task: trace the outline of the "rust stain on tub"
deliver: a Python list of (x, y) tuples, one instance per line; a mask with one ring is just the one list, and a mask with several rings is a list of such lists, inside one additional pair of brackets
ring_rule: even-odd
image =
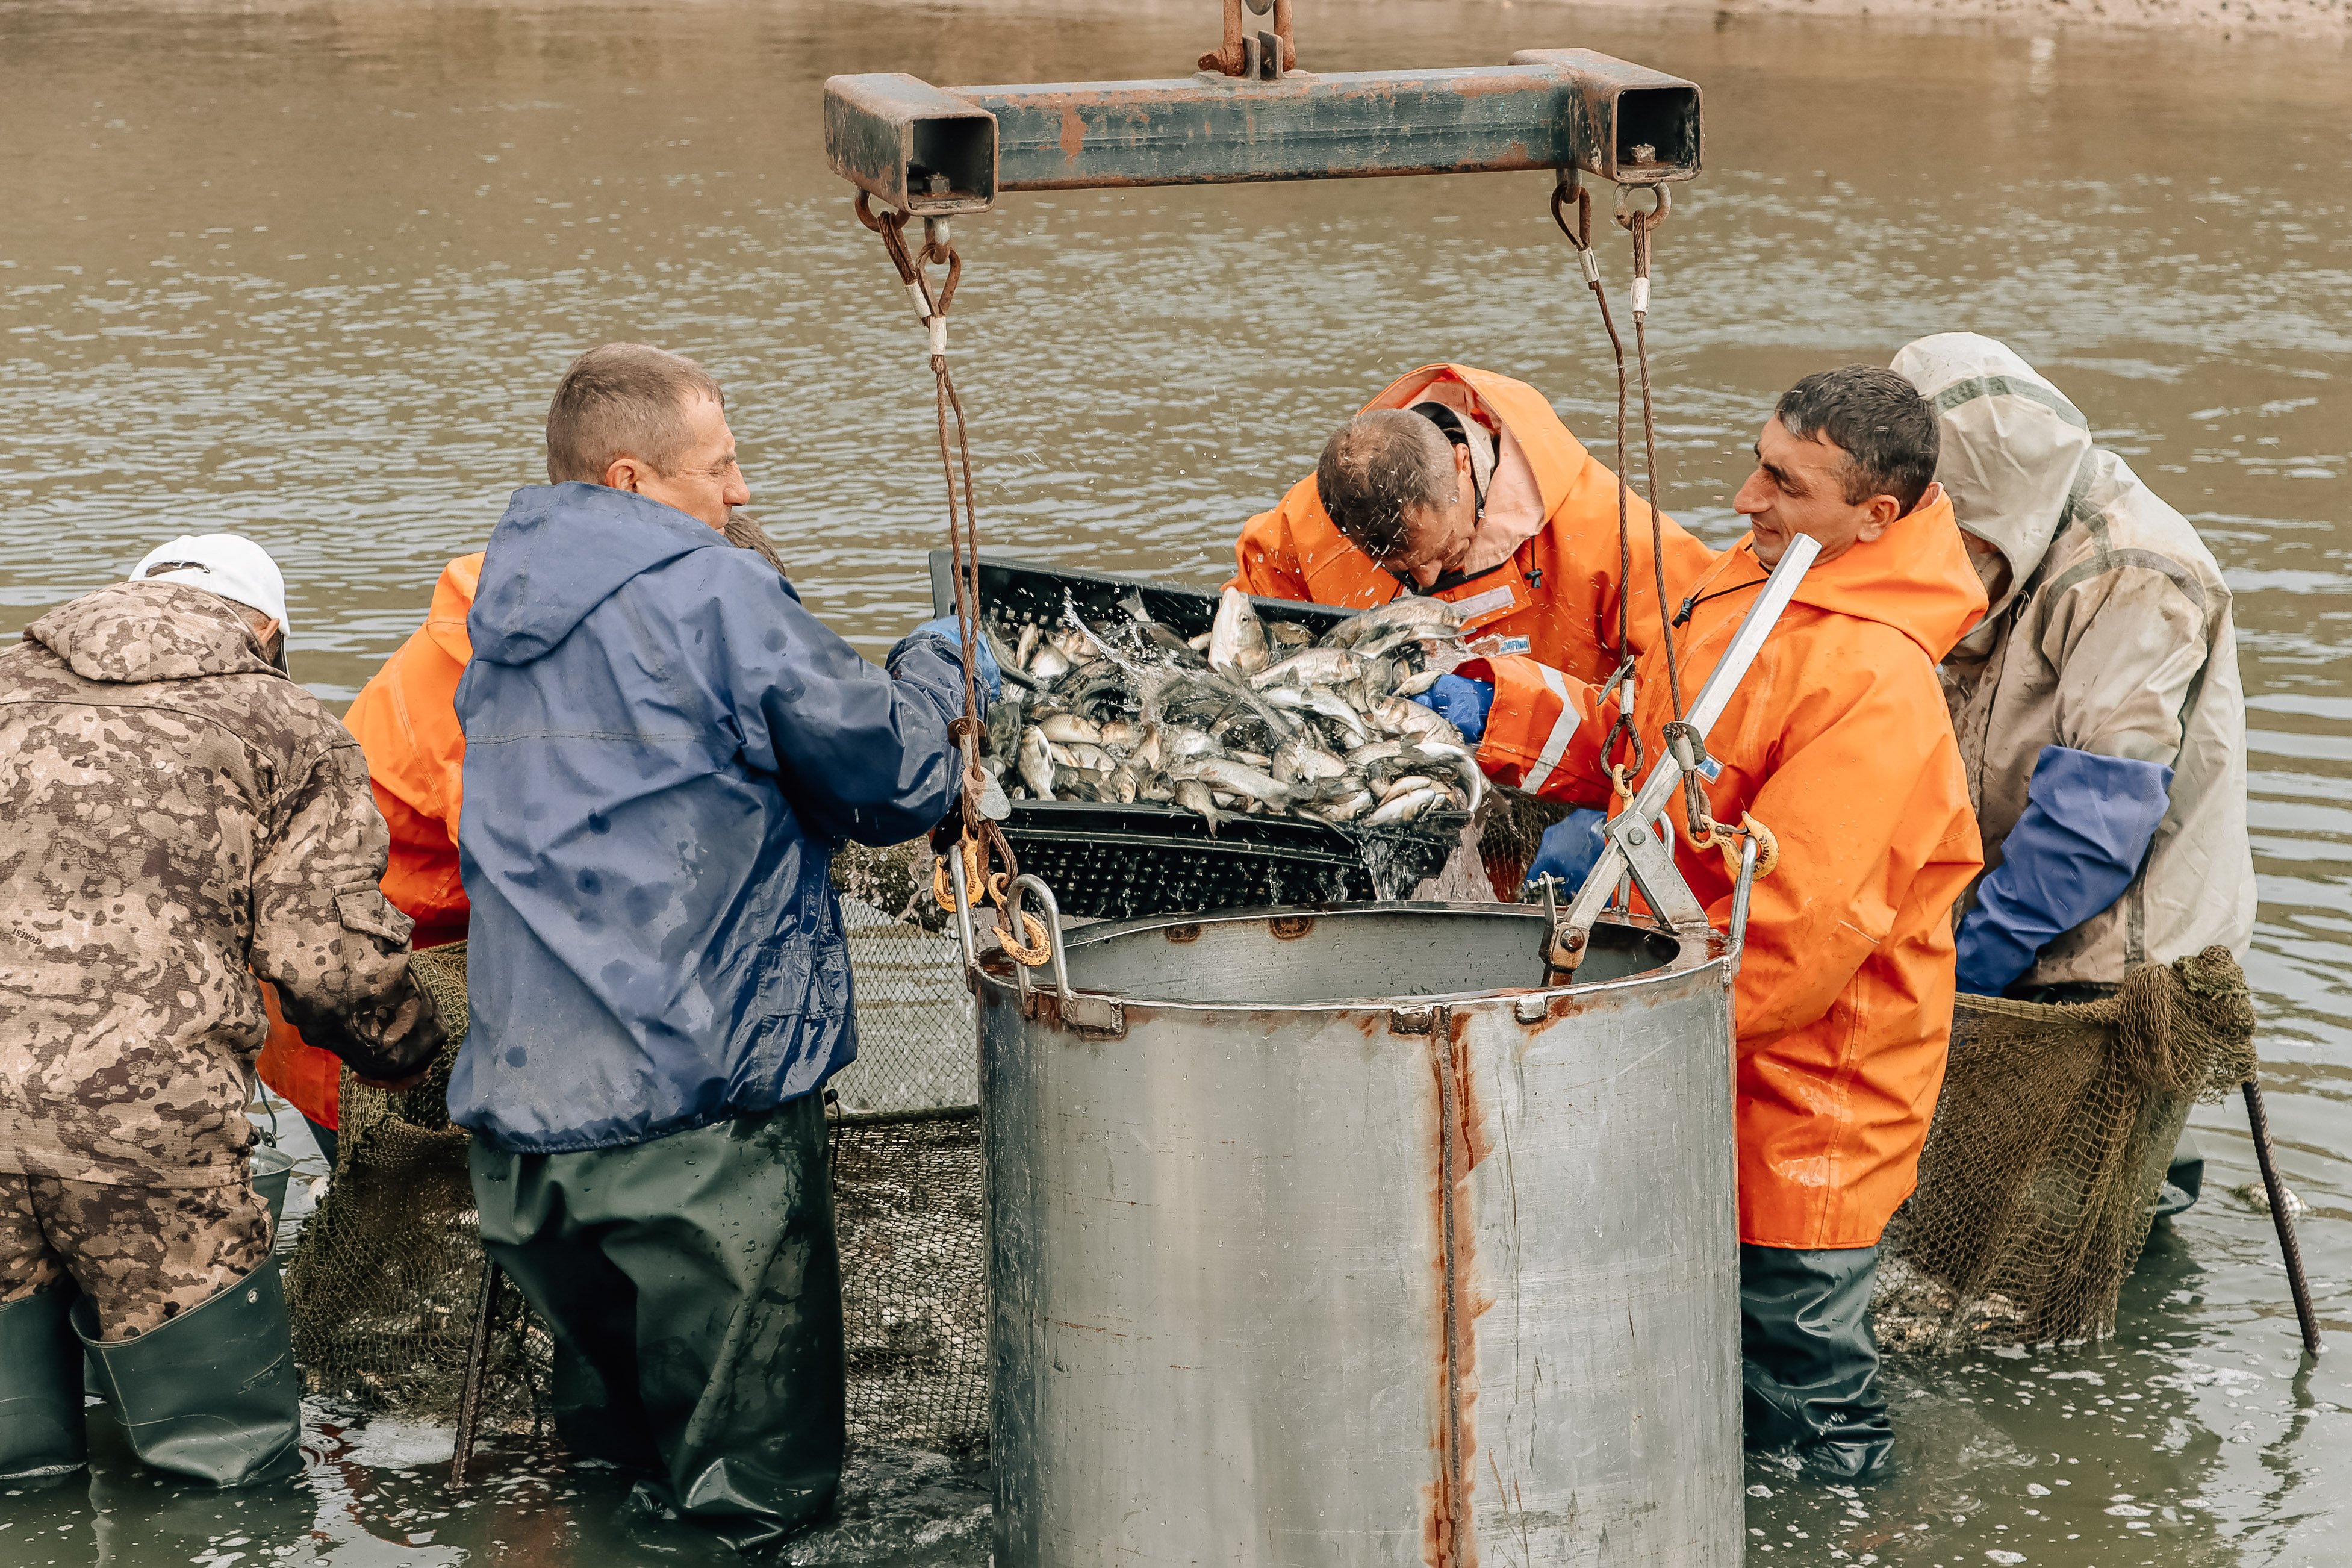
[(1441, 1005), (1430, 1036), (1431, 1140), (1427, 1164), (1433, 1245), (1431, 1260), (1435, 1310), (1431, 1323), (1433, 1480), (1422, 1487), (1422, 1562), (1429, 1568), (1476, 1568), (1478, 1557), (1472, 1510), (1476, 1451), (1476, 1317), (1490, 1305), (1475, 1284), (1475, 1226), (1470, 1174), (1488, 1146), (1470, 1092), (1467, 1038), (1470, 1017)]

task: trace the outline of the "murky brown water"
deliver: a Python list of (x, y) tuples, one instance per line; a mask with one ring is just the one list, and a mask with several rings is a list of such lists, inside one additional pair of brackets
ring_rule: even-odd
[[(833, 71), (905, 69), (940, 82), (1178, 75), (1214, 31), (1208, 5), (169, 5), (0, 2), (0, 600), (18, 620), (125, 570), (149, 544), (182, 530), (236, 526), (268, 542), (292, 577), (297, 673), (343, 700), (416, 623), (440, 563), (481, 543), (511, 487), (538, 479), (540, 422), (552, 378), (582, 345), (632, 335), (698, 353), (727, 381), (751, 481), (817, 610), (876, 652), (928, 610), (919, 562), (940, 531), (928, 387), (912, 321), (820, 157), (815, 83)], [(1304, 63), (1327, 69), (1503, 61), (1515, 47), (1590, 45), (1694, 77), (1708, 92), (1710, 168), (1660, 237), (1657, 338), (1674, 510), (1721, 534), (1754, 426), (1795, 375), (1953, 327), (2000, 334), (2052, 374), (2157, 488), (2199, 521), (2238, 587), (2263, 901), (2252, 972), (2263, 994), (2270, 1103), (2335, 1352), (2301, 1373), (2267, 1223), (2227, 1192), (2254, 1176), (2234, 1106), (2200, 1111), (2211, 1196), (2157, 1245), (2128, 1293), (2120, 1339), (2092, 1350), (1896, 1365), (1904, 1478), (1853, 1498), (1751, 1474), (1754, 1562), (2322, 1563), (2352, 1562), (2352, 544), (2336, 534), (2352, 443), (2352, 100), (2341, 47), (1938, 32), (1853, 22), (1656, 20), (1572, 8), (1383, 2), (1303, 8)], [(997, 216), (960, 225), (959, 358), (977, 430), (990, 541), (1071, 563), (1213, 581), (1238, 523), (1304, 470), (1330, 426), (1399, 369), (1453, 356), (1533, 380), (1596, 442), (1612, 396), (1604, 340), (1544, 211), (1540, 175), (1009, 198)], [(612, 1535), (610, 1487), (519, 1451), (461, 1508), (440, 1493), (429, 1435), (381, 1427), (320, 1435), (329, 1464), (268, 1497), (177, 1496), (128, 1472), (117, 1441), (90, 1490), (0, 1500), (0, 1559), (14, 1562), (576, 1563), (704, 1556), (691, 1542)], [(876, 1461), (852, 1476), (850, 1521), (800, 1549), (796, 1562), (982, 1563), (982, 1494), (968, 1474)]]

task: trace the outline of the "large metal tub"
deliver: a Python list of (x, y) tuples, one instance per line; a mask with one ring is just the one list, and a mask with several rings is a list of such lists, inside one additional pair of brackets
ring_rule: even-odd
[(1376, 904), (1134, 921), (1068, 934), (1069, 1000), (1044, 978), (1024, 993), (999, 953), (978, 977), (992, 1317), (992, 1445), (998, 1568), (1097, 1568), (1101, 1564), (1661, 1564), (1701, 1568), (1738, 1563), (1742, 1548), (1729, 957), (1723, 941), (1601, 922), (1575, 986), (1541, 989), (1542, 911), (1501, 906)]

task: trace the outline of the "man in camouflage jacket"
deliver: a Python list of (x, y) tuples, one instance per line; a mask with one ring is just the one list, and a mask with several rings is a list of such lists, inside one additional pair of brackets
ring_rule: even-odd
[[(49, 611), (0, 660), (0, 1476), (70, 1468), (80, 1460), (80, 1352), (64, 1329), (68, 1311), (103, 1368), (130, 1380), (138, 1369), (111, 1350), (170, 1337), (182, 1360), (244, 1316), (277, 1356), (268, 1410), (227, 1458), (184, 1441), (142, 1445), (130, 1390), (121, 1414), (144, 1458), (217, 1481), (252, 1480), (290, 1457), (293, 1385), (275, 1269), (265, 1268), (274, 1226), (249, 1183), (246, 1074), (268, 1029), (258, 979), (275, 984), (285, 1016), (369, 1079), (399, 1079), (428, 1063), (444, 1040), (439, 1019), (407, 969), (410, 923), (379, 892), (388, 838), (352, 736), (271, 659), (283, 628), (262, 612), (180, 581), (127, 581)], [(51, 1343), (69, 1352), (70, 1427), (44, 1439), (34, 1419)], [(167, 1437), (173, 1422), (151, 1410), (142, 1417)], [(241, 548), (278, 577), (257, 546)]]

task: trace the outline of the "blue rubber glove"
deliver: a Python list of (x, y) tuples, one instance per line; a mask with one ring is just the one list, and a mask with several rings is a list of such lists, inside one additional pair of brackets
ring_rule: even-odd
[[(984, 635), (977, 638), (978, 675), (982, 696), (992, 704), (1000, 699), (1002, 689), (1001, 671)], [(951, 654), (961, 662), (962, 644), (958, 618), (952, 615), (933, 619), (913, 629), (908, 636), (933, 636), (946, 643)]]
[(1476, 742), (1482, 738), (1495, 694), (1493, 684), (1447, 674), (1440, 676), (1429, 689), (1410, 699), (1448, 719), (1468, 742)]
[(2042, 748), (2029, 786), (2029, 805), (2002, 843), (2003, 863), (1979, 882), (1976, 906), (1963, 919), (1958, 937), (1958, 982), (1960, 991), (1997, 995), (2032, 968), (2042, 945), (2108, 908), (2128, 888), (2168, 808), (2172, 769), (2162, 764), (2105, 756), (2053, 745)]
[(1608, 815), (1601, 810), (1579, 809), (1545, 830), (1527, 877), (1530, 886), (1548, 874), (1560, 879), (1563, 888), (1571, 894), (1581, 886), (1601, 857), (1605, 844), (1601, 830)]

